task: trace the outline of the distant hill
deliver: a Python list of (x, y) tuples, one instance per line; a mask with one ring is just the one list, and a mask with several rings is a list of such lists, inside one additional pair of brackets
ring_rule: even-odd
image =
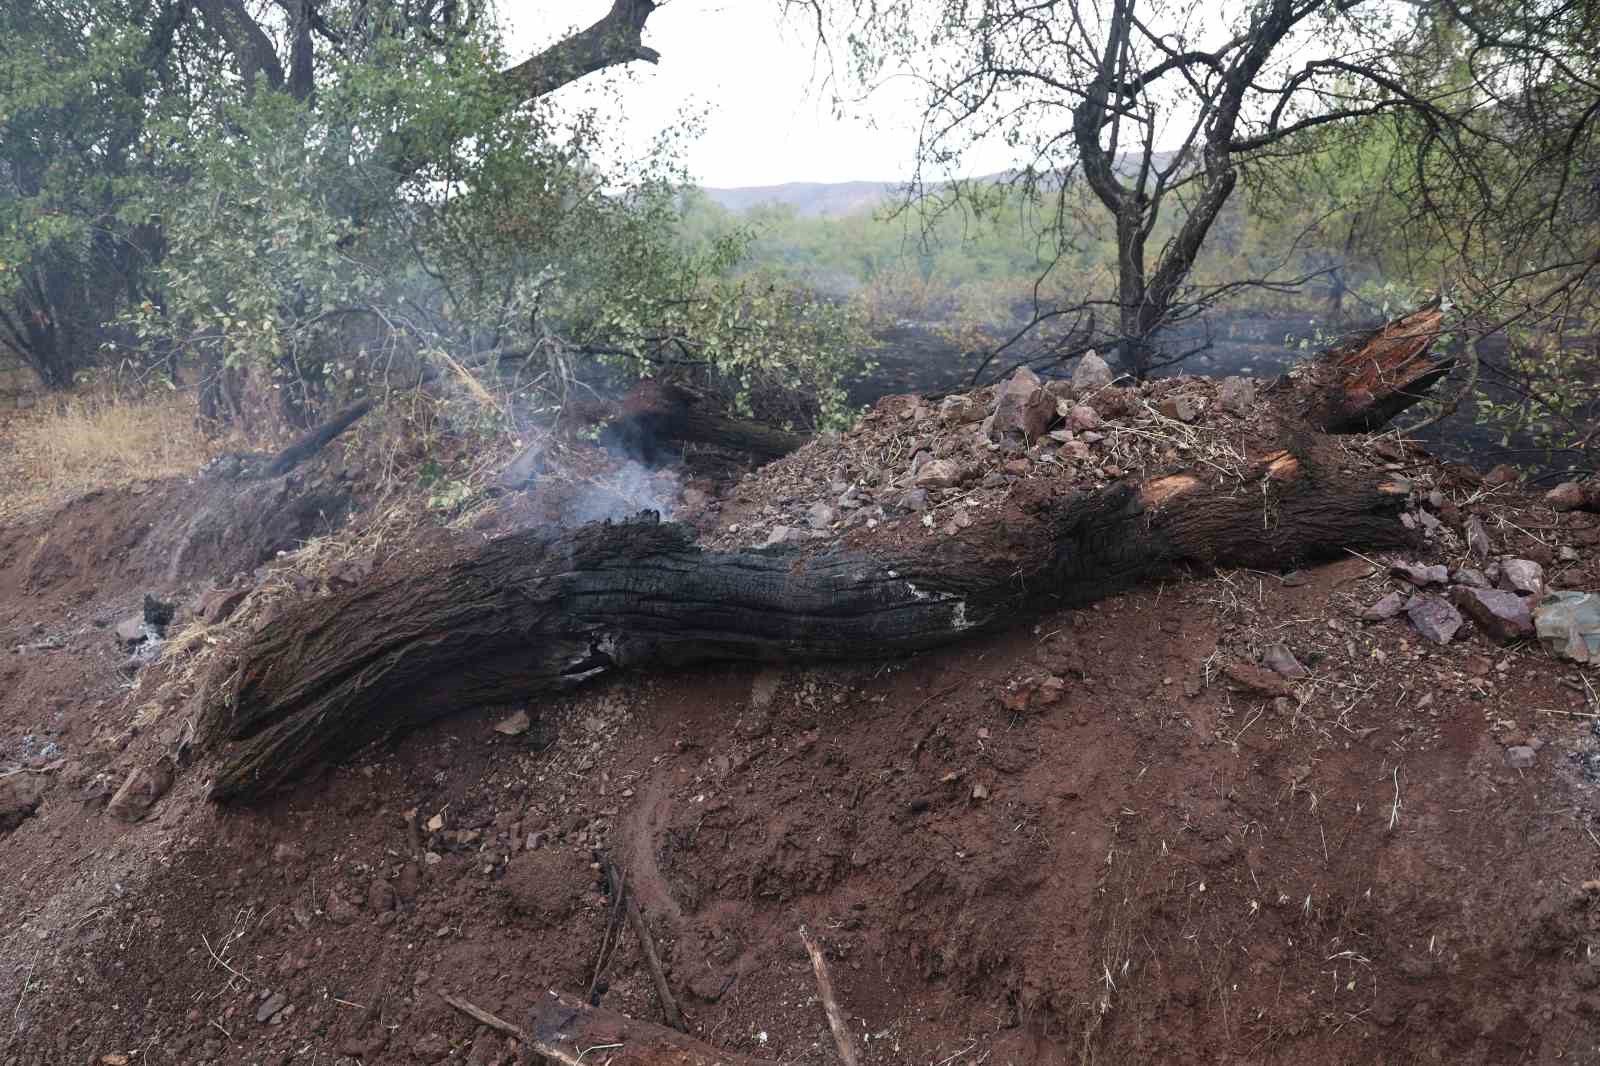
[(803, 217), (824, 217), (849, 215), (872, 209), (900, 190), (901, 184), (892, 182), (852, 181), (838, 183), (794, 182), (775, 185), (727, 188), (703, 188), (702, 192), (713, 202), (734, 213), (742, 213), (758, 205), (777, 204), (792, 207)]
[[(840, 183), (794, 182), (773, 185), (723, 188), (702, 187), (701, 191), (714, 203), (734, 213), (742, 213), (759, 205), (776, 204), (792, 207), (800, 217), (820, 218), (851, 215), (878, 207), (885, 199), (902, 194), (904, 182), (864, 181), (849, 181)], [(1139, 163), (1139, 156), (1130, 152), (1120, 158), (1117, 169), (1124, 175), (1133, 176)], [(1154, 159), (1156, 166), (1164, 166), (1171, 162), (1172, 152), (1156, 152)], [(980, 181), (1000, 181), (1012, 176), (1013, 172), (998, 172), (976, 179)]]

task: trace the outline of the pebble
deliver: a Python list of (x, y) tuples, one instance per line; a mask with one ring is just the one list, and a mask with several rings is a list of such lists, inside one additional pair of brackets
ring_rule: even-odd
[(1507, 748), (1505, 752), (1505, 759), (1508, 767), (1521, 770), (1531, 768), (1536, 764), (1537, 754), (1533, 747), (1525, 745), (1518, 745)]
[(261, 1003), (256, 1012), (256, 1019), (258, 1023), (265, 1024), (287, 1006), (287, 997), (281, 993), (274, 993)]
[(1265, 665), (1283, 677), (1294, 679), (1308, 677), (1310, 672), (1293, 654), (1286, 645), (1280, 643), (1271, 645), (1264, 650), (1262, 660)]

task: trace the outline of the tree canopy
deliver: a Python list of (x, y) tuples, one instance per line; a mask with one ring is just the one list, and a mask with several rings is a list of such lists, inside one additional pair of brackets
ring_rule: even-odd
[[(1309, 279), (1293, 254), (1260, 273), (1204, 281), (1195, 268), (1225, 206), (1241, 192), (1255, 211), (1285, 219), (1299, 203), (1314, 201), (1324, 217), (1299, 221), (1325, 229), (1341, 215), (1349, 241), (1375, 236), (1374, 218), (1385, 220), (1380, 239), (1359, 250), (1390, 260), (1419, 248), (1437, 272), (1436, 280), (1483, 320), (1549, 309), (1529, 280), (1541, 276), (1570, 296), (1590, 270), (1595, 226), (1593, 139), (1600, 106), (1595, 23), (1587, 6), (1575, 2), (1393, 5), (1361, 0), (1243, 0), (1233, 3), (1114, 0), (1107, 6), (1070, 0), (1003, 0), (977, 5), (954, 0), (822, 0), (802, 5), (859, 91), (906, 76), (922, 85), (924, 113), (911, 197), (938, 214), (955, 206), (980, 214), (993, 204), (981, 187), (951, 177), (974, 146), (1003, 144), (1015, 163), (1008, 181), (1029, 193), (1045, 255), (1042, 278), (1108, 231), (1115, 257), (1099, 290), (1040, 302), (1036, 322), (1070, 318), (1084, 328), (1076, 340), (1115, 346), (1127, 370), (1141, 375), (1161, 365), (1161, 331), (1245, 289), (1299, 285)], [(1285, 254), (1296, 246), (1296, 234), (1282, 234)]]

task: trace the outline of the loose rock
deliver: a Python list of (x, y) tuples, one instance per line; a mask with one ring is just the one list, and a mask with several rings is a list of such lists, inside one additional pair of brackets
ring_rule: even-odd
[(1268, 646), (1263, 652), (1262, 660), (1265, 665), (1285, 678), (1297, 679), (1309, 676), (1310, 672), (1304, 665), (1300, 663), (1286, 645), (1280, 643)]
[(1163, 416), (1186, 423), (1192, 423), (1198, 418), (1199, 410), (1193, 399), (1185, 395), (1180, 394), (1162, 399), (1157, 408)]
[(1440, 564), (1432, 565), (1404, 562), (1397, 562), (1391, 565), (1391, 574), (1404, 578), (1418, 587), (1426, 587), (1432, 585), (1446, 585), (1449, 579), (1449, 568)]
[(1223, 666), (1223, 673), (1235, 688), (1270, 697), (1281, 697), (1290, 695), (1292, 689), (1286, 680), (1269, 670), (1242, 663), (1229, 663)]
[(1501, 588), (1529, 596), (1536, 597), (1542, 596), (1544, 591), (1544, 572), (1542, 566), (1533, 560), (1514, 558), (1502, 558), (1500, 562), (1499, 584)]
[(1256, 387), (1253, 379), (1239, 376), (1230, 376), (1222, 381), (1219, 391), (1219, 402), (1224, 411), (1240, 416), (1246, 416), (1252, 411), (1256, 403)]
[(1466, 519), (1465, 528), (1466, 539), (1469, 551), (1481, 561), (1487, 561), (1493, 550), (1488, 533), (1481, 519), (1476, 514)]
[(119, 820), (132, 824), (143, 818), (153, 806), (171, 787), (174, 777), (171, 766), (164, 759), (149, 769), (134, 768), (107, 805), (107, 813)]
[(930, 505), (929, 492), (924, 488), (914, 488), (901, 495), (896, 502), (896, 506), (904, 510), (919, 512), (927, 510)]
[(1072, 384), (1075, 390), (1082, 391), (1103, 388), (1110, 385), (1114, 379), (1112, 370), (1108, 363), (1092, 349), (1081, 357), (1072, 375)]
[(915, 474), (913, 481), (916, 487), (926, 489), (939, 489), (956, 487), (962, 479), (962, 469), (951, 459), (938, 459), (927, 463)]
[(1577, 482), (1564, 482), (1547, 492), (1545, 497), (1546, 501), (1557, 511), (1568, 511), (1580, 509), (1584, 506), (1585, 496), (1582, 488)]
[(1440, 645), (1448, 644), (1463, 623), (1463, 617), (1450, 602), (1436, 594), (1414, 595), (1407, 603), (1405, 609), (1410, 620), (1419, 633), (1428, 639)]
[(1537, 754), (1534, 748), (1524, 745), (1518, 745), (1507, 748), (1505, 752), (1506, 763), (1511, 768), (1520, 770), (1532, 768), (1536, 764)]
[(1361, 616), (1364, 621), (1384, 621), (1394, 618), (1404, 611), (1408, 598), (1406, 594), (1398, 591), (1391, 591), (1363, 611)]
[(826, 504), (818, 502), (812, 505), (807, 512), (807, 523), (813, 530), (824, 531), (830, 528), (836, 518), (836, 512)]
[(527, 732), (531, 724), (530, 716), (526, 710), (521, 710), (499, 722), (493, 727), (495, 732), (508, 736), (518, 736)]
[(1532, 636), (1534, 632), (1533, 620), (1526, 599), (1512, 592), (1470, 587), (1458, 587), (1452, 591), (1455, 603), (1492, 638), (1503, 643)]
[(282, 993), (274, 993), (261, 1003), (256, 1012), (257, 1023), (266, 1024), (287, 1006), (287, 997)]
[(1102, 424), (1102, 420), (1098, 412), (1092, 407), (1080, 404), (1072, 407), (1067, 413), (1067, 421), (1071, 430), (1077, 432), (1094, 430)]
[(1600, 662), (1600, 597), (1588, 593), (1565, 591), (1546, 596), (1539, 604), (1534, 614), (1535, 627), (1538, 638), (1551, 651), (1578, 662)]

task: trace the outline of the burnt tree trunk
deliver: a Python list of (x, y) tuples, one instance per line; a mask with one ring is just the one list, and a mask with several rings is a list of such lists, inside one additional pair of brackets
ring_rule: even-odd
[(1358, 417), (1357, 406), (1400, 409), (1386, 382), (1403, 382), (1414, 403), (1417, 366), (1443, 365), (1382, 333), (1365, 360), (1337, 351), (1261, 412), (1278, 447), (1262, 451), (1241, 478), (1204, 465), (1086, 493), (1046, 479), (1018, 482), (1000, 516), (975, 523), (958, 538), (917, 539), (911, 547), (881, 546), (865, 531), (836, 546), (717, 552), (698, 548), (691, 529), (646, 519), (550, 534), (533, 530), (460, 550), (419, 573), (397, 566), (356, 589), (303, 605), (249, 638), (213, 680), (206, 705), (206, 733), (232, 743), (211, 786), (217, 800), (253, 800), (322, 762), (342, 758), (369, 742), (471, 706), (507, 702), (567, 689), (619, 669), (677, 666), (714, 660), (781, 661), (872, 659), (903, 655), (1018, 623), (1038, 610), (1092, 602), (1184, 565), (1281, 568), (1362, 548), (1396, 547), (1410, 539), (1398, 518), (1410, 488), (1375, 466), (1363, 466), (1328, 436), (1315, 411), (1336, 410), (1339, 429)]
[(620, 415), (610, 425), (609, 432), (626, 451), (648, 464), (654, 462), (662, 444), (675, 442), (707, 444), (742, 452), (764, 460), (778, 459), (800, 448), (809, 438), (759, 422), (727, 415), (710, 402), (677, 385), (647, 378), (634, 387), (624, 401)]

